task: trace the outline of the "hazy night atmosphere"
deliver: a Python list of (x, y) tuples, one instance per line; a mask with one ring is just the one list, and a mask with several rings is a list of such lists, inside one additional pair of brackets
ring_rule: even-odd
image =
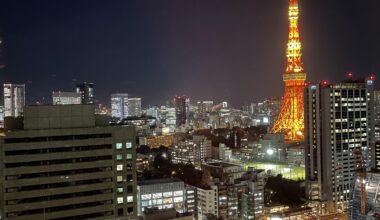
[(2, 84), (0, 99), (0, 220), (303, 220), (380, 220), (380, 44), (380, 0), (76, 0), (0, 0), (0, 80)]
[[(48, 96), (53, 89), (69, 90), (75, 86), (75, 81), (93, 81), (96, 85), (97, 98), (101, 103), (108, 104), (109, 94), (114, 91), (124, 92), (143, 97), (149, 104), (162, 104), (174, 94), (185, 95), (197, 100), (208, 99), (225, 100), (237, 105), (246, 104), (252, 101), (261, 101), (267, 96), (281, 96), (283, 89), (281, 78), (285, 64), (284, 51), (287, 38), (287, 2), (278, 0), (264, 1), (255, 0), (249, 1), (198, 1), (194, 0), (174, 1), (97, 1), (3, 1), (0, 10), (0, 29), (3, 40), (3, 52), (6, 66), (1, 75), (4, 80), (16, 83), (27, 83), (27, 103), (32, 103)], [(380, 2), (376, 0), (355, 1), (325, 0), (311, 1), (300, 1), (301, 15), (300, 23), (304, 65), (310, 82), (316, 82), (321, 79), (336, 81), (348, 71), (361, 76), (379, 72), (380, 48)]]

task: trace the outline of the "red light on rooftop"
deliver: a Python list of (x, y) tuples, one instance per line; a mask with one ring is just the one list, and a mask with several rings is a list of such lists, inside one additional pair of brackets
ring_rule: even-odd
[(324, 86), (327, 86), (329, 84), (328, 80), (324, 80), (320, 83)]
[(351, 78), (353, 77), (353, 73), (352, 72), (348, 72), (347, 75), (350, 79)]

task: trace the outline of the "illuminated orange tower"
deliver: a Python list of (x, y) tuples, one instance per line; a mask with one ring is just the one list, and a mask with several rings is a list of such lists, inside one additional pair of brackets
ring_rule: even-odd
[(303, 134), (304, 128), (304, 100), (303, 100), (306, 75), (304, 71), (301, 57), (302, 55), (302, 50), (299, 33), (298, 23), (299, 9), (297, 0), (289, 0), (289, 37), (286, 50), (287, 63), (285, 72), (283, 75), (283, 80), (285, 84), (285, 91), (282, 102), (281, 110), (272, 128), (272, 133), (283, 133), (286, 135), (286, 139), (292, 141), (298, 141), (303, 140), (304, 136)]

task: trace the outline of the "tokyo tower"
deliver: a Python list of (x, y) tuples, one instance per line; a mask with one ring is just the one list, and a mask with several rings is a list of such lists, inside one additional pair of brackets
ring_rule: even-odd
[(287, 140), (292, 141), (300, 141), (304, 139), (303, 130), (304, 132), (304, 89), (306, 77), (301, 57), (302, 55), (302, 50), (299, 33), (298, 23), (299, 9), (297, 0), (289, 0), (289, 37), (286, 50), (287, 63), (285, 72), (283, 75), (283, 80), (285, 84), (285, 89), (280, 112), (272, 128), (272, 133), (284, 133)]

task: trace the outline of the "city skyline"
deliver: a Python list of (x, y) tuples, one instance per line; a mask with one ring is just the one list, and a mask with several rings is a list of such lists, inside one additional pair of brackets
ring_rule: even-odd
[[(120, 2), (112, 5), (98, 1), (75, 3), (71, 1), (37, 4), (26, 2), (21, 3), (6, 2), (0, 10), (0, 28), (3, 41), (3, 51), (6, 67), (1, 70), (1, 77), (3, 81), (26, 84), (27, 97), (26, 101), (30, 104), (40, 101), (51, 102), (51, 91), (74, 91), (76, 83), (83, 81), (95, 82), (95, 97), (103, 104), (109, 105), (110, 93), (124, 92), (143, 99), (143, 106), (158, 104), (163, 104), (175, 95), (187, 95), (193, 100), (205, 100), (228, 101), (235, 105), (241, 105), (271, 97), (281, 97), (283, 90), (281, 78), (285, 66), (284, 51), (287, 38), (287, 1), (267, 2), (255, 1), (232, 3), (223, 0), (217, 3), (196, 1), (183, 1), (179, 4), (166, 1), (141, 3), (136, 1)], [(380, 66), (374, 61), (380, 59), (376, 52), (380, 45), (375, 41), (380, 35), (376, 22), (380, 21), (379, 2), (375, 0), (357, 2), (350, 0), (343, 4), (338, 1), (300, 1), (301, 15), (300, 13), (301, 39), (304, 45), (304, 65), (309, 75), (308, 80), (314, 83), (322, 79), (336, 81), (350, 71), (357, 76), (365, 76), (377, 72)], [(106, 76), (110, 79), (106, 84), (103, 79)]]

